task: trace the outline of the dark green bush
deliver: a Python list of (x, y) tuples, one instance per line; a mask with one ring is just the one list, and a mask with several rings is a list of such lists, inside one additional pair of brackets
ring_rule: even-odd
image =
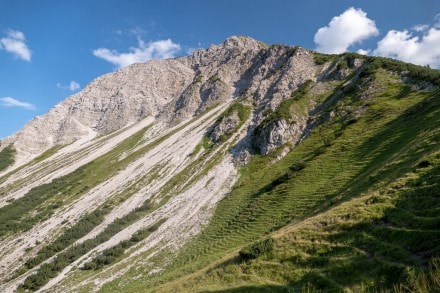
[[(222, 122), (222, 120), (226, 118), (231, 116), (235, 112), (236, 112), (240, 120), (239, 124), (235, 128), (230, 130), (226, 132), (222, 135), (217, 143), (221, 143), (227, 140), (235, 131), (241, 127), (250, 116), (251, 108), (237, 101), (235, 101), (219, 116), (214, 124), (215, 126)], [(212, 149), (213, 143), (207, 136), (205, 140), (204, 137), (203, 145), (205, 149)], [(207, 135), (208, 136), (212, 133), (208, 131)]]
[(320, 65), (322, 65), (334, 59), (335, 55), (322, 54), (320, 53), (314, 52), (313, 55), (313, 57), (315, 64)]
[(291, 122), (292, 118), (292, 116), (290, 112), (290, 109), (293, 103), (294, 103), (294, 99), (290, 98), (289, 98), (282, 101), (277, 109), (274, 111), (270, 109), (266, 109), (264, 112), (265, 117), (263, 121), (256, 127), (255, 132), (258, 136), (261, 132), (261, 131), (272, 123), (279, 120), (283, 119), (287, 121), (287, 122)]
[(297, 172), (305, 168), (306, 165), (304, 161), (298, 161), (300, 162), (296, 162), (289, 167), (290, 170), (296, 172)]
[(291, 94), (291, 96), (294, 100), (298, 100), (308, 94), (310, 87), (315, 83), (311, 80), (307, 80), (307, 81), (303, 83), (300, 87)]
[(168, 219), (164, 218), (159, 221), (146, 229), (142, 229), (133, 234), (131, 238), (128, 240), (123, 241), (116, 245), (103, 251), (101, 254), (92, 260), (84, 264), (82, 268), (84, 270), (93, 270), (93, 269), (97, 270), (113, 262), (119, 257), (124, 254), (124, 251), (128, 248), (144, 239), (159, 228), (161, 224)]
[(255, 243), (245, 247), (241, 250), (239, 252), (240, 257), (244, 260), (246, 261), (254, 259), (265, 253), (271, 252), (273, 249), (275, 242), (272, 238), (267, 238), (267, 239), (259, 241)]
[[(140, 218), (152, 208), (151, 203), (147, 200), (143, 205), (124, 217), (116, 220), (112, 223), (101, 233), (94, 238), (89, 239), (82, 243), (65, 249), (69, 245), (87, 233), (101, 222), (104, 216), (108, 211), (109, 207), (99, 209), (84, 217), (74, 226), (68, 230), (61, 236), (51, 244), (39, 251), (36, 257), (26, 262), (25, 267), (32, 268), (58, 252), (60, 252), (53, 261), (44, 265), (44, 270), (40, 268), (36, 274), (28, 277), (22, 286), (23, 289), (28, 289), (33, 290), (37, 289), (46, 283), (65, 267), (95, 247), (108, 240), (117, 233), (127, 226)], [(105, 254), (101, 256), (96, 263), (87, 265), (88, 269), (96, 268), (112, 262), (123, 253), (123, 249), (128, 248), (124, 240), (118, 246), (105, 250)], [(129, 241), (133, 244), (145, 238), (151, 232), (147, 230), (141, 230), (134, 234)], [(156, 229), (159, 227), (154, 225), (147, 229)], [(50, 270), (54, 276), (46, 272)], [(165, 219), (158, 222), (162, 224)]]
[(0, 151), (0, 172), (4, 170), (8, 167), (13, 164), (15, 160), (14, 161), (15, 150), (10, 146), (6, 147)]

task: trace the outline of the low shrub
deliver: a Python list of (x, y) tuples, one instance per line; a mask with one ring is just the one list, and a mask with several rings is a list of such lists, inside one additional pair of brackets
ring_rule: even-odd
[(240, 257), (244, 260), (246, 261), (254, 259), (265, 253), (271, 252), (273, 249), (275, 243), (274, 239), (270, 238), (268, 238), (245, 247), (241, 250), (239, 252)]

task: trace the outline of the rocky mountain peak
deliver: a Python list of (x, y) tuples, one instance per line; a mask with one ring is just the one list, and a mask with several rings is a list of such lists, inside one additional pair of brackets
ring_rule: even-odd
[(247, 36), (232, 36), (228, 38), (227, 38), (222, 45), (223, 46), (231, 48), (246, 49), (256, 49), (258, 50), (262, 48), (267, 47), (267, 45), (263, 44), (263, 43), (252, 38)]
[(55, 145), (65, 145), (82, 138), (91, 139), (98, 135), (110, 133), (150, 116), (168, 123), (175, 123), (199, 114), (210, 107), (241, 97), (255, 104), (255, 123), (262, 121), (262, 111), (268, 107), (274, 109), (305, 81), (311, 79), (316, 79), (316, 67), (309, 51), (301, 48), (284, 45), (269, 46), (252, 38), (243, 36), (231, 36), (220, 45), (213, 45), (206, 49), (198, 49), (190, 56), (164, 60), (155, 60), (131, 65), (121, 70), (98, 77), (77, 94), (71, 96), (37, 119), (33, 120), (20, 131), (2, 141), (1, 146), (13, 145), (17, 152), (17, 164), (25, 163)]

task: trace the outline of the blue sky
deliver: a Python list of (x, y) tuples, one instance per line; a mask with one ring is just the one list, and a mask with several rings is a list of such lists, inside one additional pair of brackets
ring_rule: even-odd
[(131, 63), (156, 58), (166, 58), (189, 54), (192, 50), (223, 42), (230, 35), (246, 35), (270, 44), (278, 43), (295, 45), (330, 53), (349, 51), (392, 57), (433, 67), (440, 68), (440, 0), (367, 0), (363, 1), (345, 0), (270, 0), (227, 0), (215, 1), (189, 0), (183, 1), (113, 0), (0, 0), (0, 139), (18, 130), (34, 117), (45, 113), (54, 105), (80, 90), (98, 76), (121, 68)]

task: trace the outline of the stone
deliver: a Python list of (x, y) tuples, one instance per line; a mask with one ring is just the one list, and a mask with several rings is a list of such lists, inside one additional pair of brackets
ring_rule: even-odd
[(237, 111), (233, 110), (229, 116), (223, 117), (215, 124), (211, 132), (210, 132), (209, 136), (214, 143), (219, 143), (225, 135), (233, 133), (235, 129), (239, 126), (240, 122), (240, 119), (238, 115)]

